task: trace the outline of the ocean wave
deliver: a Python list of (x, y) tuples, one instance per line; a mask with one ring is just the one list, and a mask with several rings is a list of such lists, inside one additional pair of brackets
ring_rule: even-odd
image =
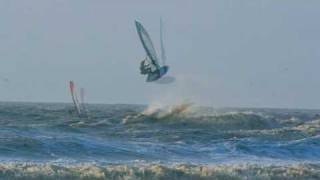
[(4, 180), (20, 180), (24, 179), (33, 180), (44, 179), (48, 180), (53, 179), (65, 180), (80, 179), (100, 180), (107, 179), (121, 180), (134, 179), (177, 179), (175, 180), (197, 179), (201, 180), (214, 179), (266, 179), (292, 180), (297, 179), (320, 179), (320, 166), (312, 164), (301, 164), (280, 166), (256, 165), (226, 165), (212, 166), (190, 165), (174, 165), (170, 166), (153, 164), (151, 165), (114, 165), (100, 166), (92, 164), (72, 165), (68, 165), (64, 166), (51, 164), (12, 164), (4, 164), (0, 165), (0, 178)]
[(186, 128), (189, 127), (209, 129), (216, 130), (236, 130), (243, 129), (241, 130), (266, 129), (270, 129), (280, 127), (279, 122), (272, 118), (267, 118), (261, 115), (253, 113), (241, 113), (243, 112), (235, 113), (230, 113), (215, 115), (207, 115), (203, 116), (199, 115), (195, 115), (194, 113), (190, 112), (184, 107), (180, 109), (180, 106), (178, 109), (174, 109), (169, 111), (155, 111), (151, 113), (144, 113), (125, 117), (122, 121), (123, 124), (146, 123), (156, 123), (164, 125), (173, 125), (177, 127), (182, 127)]
[(314, 163), (319, 162), (320, 152), (319, 136), (320, 124), (319, 116), (317, 111), (295, 110), (253, 109), (218, 109), (199, 107), (184, 103), (171, 106), (159, 107), (161, 108), (131, 105), (87, 105), (90, 112), (88, 117), (81, 118), (69, 113), (66, 109), (70, 109), (71, 105), (4, 105), (0, 104), (0, 127), (0, 152), (1, 162), (50, 162), (55, 160), (68, 158), (74, 162), (120, 163), (127, 164), (136, 160), (148, 163), (192, 163), (196, 164), (213, 163), (218, 164), (232, 161), (257, 162), (264, 158), (263, 165), (270, 161), (288, 161), (301, 162), (306, 161)]

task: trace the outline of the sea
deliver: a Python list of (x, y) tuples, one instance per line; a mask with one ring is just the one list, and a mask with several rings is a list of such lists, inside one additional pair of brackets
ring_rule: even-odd
[(27, 180), (40, 179), (49, 180), (57, 179), (61, 180), (80, 179), (92, 180), (109, 179), (163, 179), (204, 180), (213, 179), (320, 179), (320, 110), (256, 108), (224, 108), (204, 107), (186, 103), (171, 105), (93, 104), (86, 104), (84, 114), (80, 116), (75, 112), (72, 104), (62, 103), (25, 103), (1, 102), (0, 107), (0, 180), (12, 179)]

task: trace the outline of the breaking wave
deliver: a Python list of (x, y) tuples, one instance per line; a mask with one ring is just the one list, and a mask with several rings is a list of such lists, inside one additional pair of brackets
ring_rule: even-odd
[(174, 179), (178, 180), (195, 179), (203, 180), (212, 179), (222, 180), (229, 179), (279, 179), (283, 180), (306, 179), (320, 179), (320, 165), (296, 164), (298, 165), (274, 166), (248, 165), (231, 165), (209, 166), (183, 165), (166, 166), (162, 165), (141, 165), (137, 166), (131, 165), (114, 165), (104, 166), (88, 165), (64, 166), (45, 164), (46, 165), (24, 164), (4, 164), (0, 166), (0, 178), (6, 180), (16, 180), (27, 179), (31, 180), (36, 179), (44, 179), (48, 180), (53, 179), (65, 180), (80, 179), (100, 180), (105, 179), (123, 180), (130, 179), (143, 179), (147, 180), (152, 179)]

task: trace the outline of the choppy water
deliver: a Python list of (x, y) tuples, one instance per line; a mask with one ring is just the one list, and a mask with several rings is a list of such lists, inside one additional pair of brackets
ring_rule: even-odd
[(0, 179), (153, 179), (243, 179), (320, 179), (320, 110), (255, 109), (215, 109), (183, 105), (159, 108), (134, 105), (87, 105), (89, 112), (87, 117), (80, 118), (70, 112), (72, 105), (67, 104), (0, 103)]

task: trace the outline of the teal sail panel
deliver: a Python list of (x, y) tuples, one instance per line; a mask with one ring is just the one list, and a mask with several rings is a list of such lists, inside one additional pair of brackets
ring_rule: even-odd
[(139, 37), (144, 48), (148, 57), (143, 61), (149, 61), (149, 65), (150, 64), (155, 67), (153, 68), (151, 68), (156, 70), (160, 68), (160, 66), (158, 62), (158, 59), (156, 51), (150, 37), (145, 29), (139, 22), (135, 21), (136, 26)]

